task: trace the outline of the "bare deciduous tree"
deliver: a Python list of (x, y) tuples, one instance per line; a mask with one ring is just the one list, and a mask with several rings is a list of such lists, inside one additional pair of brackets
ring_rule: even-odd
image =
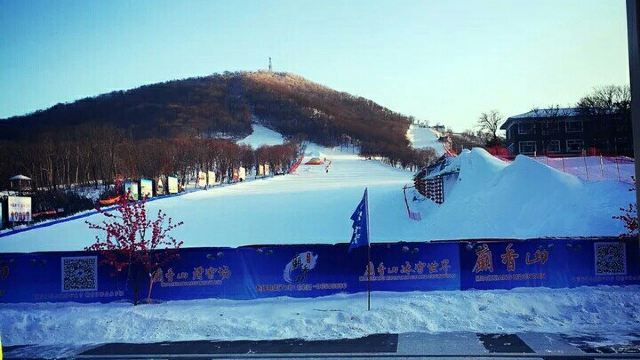
[(497, 132), (501, 123), (503, 122), (503, 118), (501, 114), (496, 110), (492, 110), (488, 112), (483, 112), (478, 119), (477, 126), (481, 132), (485, 134), (490, 135), (490, 139), (487, 142), (488, 145), (490, 143), (495, 144), (498, 139)]
[(579, 111), (589, 115), (596, 116), (616, 114), (622, 115), (625, 118), (630, 115), (631, 107), (631, 94), (629, 86), (623, 86), (612, 85), (596, 88), (589, 94), (580, 99), (577, 105)]

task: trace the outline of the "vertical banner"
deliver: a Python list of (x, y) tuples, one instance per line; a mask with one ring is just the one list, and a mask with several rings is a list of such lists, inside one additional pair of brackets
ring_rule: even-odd
[(239, 179), (239, 172), (238, 168), (233, 168), (232, 173), (232, 181), (237, 182)]
[(198, 171), (197, 186), (200, 187), (205, 187), (207, 184), (207, 175), (206, 173), (202, 171)]
[(134, 181), (126, 181), (124, 185), (124, 190), (125, 194), (129, 194), (129, 199), (132, 200), (138, 200), (139, 198), (139, 190), (138, 183)]
[(259, 164), (258, 167), (258, 174), (256, 175), (260, 176), (264, 176), (264, 166), (263, 164)]
[(160, 196), (160, 195), (164, 195), (165, 193), (164, 183), (162, 179), (162, 176), (161, 176), (157, 178), (156, 187), (156, 194)]
[(169, 176), (168, 178), (167, 176), (168, 188), (168, 193), (170, 194), (174, 194), (178, 193), (178, 179), (175, 177)]
[(270, 175), (270, 168), (269, 164), (264, 164), (264, 175), (266, 176)]
[(238, 174), (238, 179), (239, 181), (243, 181), (246, 180), (246, 169), (243, 167), (239, 167)]
[(152, 198), (153, 196), (153, 181), (149, 179), (140, 179), (140, 194), (142, 198)]
[(8, 202), (7, 200), (8, 210), (8, 222), (30, 222), (32, 219), (32, 205), (30, 197), (16, 196), (8, 196)]
[(211, 171), (208, 171), (207, 174), (207, 184), (208, 186), (212, 186), (216, 184), (216, 176), (215, 172)]

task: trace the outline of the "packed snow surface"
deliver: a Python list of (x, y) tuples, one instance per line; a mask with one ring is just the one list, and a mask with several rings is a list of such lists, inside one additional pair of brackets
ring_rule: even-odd
[(623, 287), (601, 286), (569, 289), (524, 288), (511, 290), (449, 292), (443, 291), (402, 293), (372, 292), (372, 310), (366, 311), (366, 294), (336, 295), (312, 299), (276, 298), (241, 301), (234, 301), (214, 299), (164, 302), (160, 304), (134, 306), (129, 303), (87, 304), (72, 303), (2, 304), (0, 308), (0, 331), (4, 345), (35, 344), (43, 345), (82, 344), (113, 342), (151, 342), (207, 339), (214, 340), (303, 338), (308, 339), (354, 338), (376, 333), (428, 332), (433, 333), (464, 331), (488, 333), (510, 333), (528, 331), (574, 335), (591, 334), (618, 339), (640, 331), (640, 286)]
[(278, 133), (261, 125), (257, 124), (252, 124), (253, 133), (245, 138), (238, 141), (239, 145), (240, 144), (250, 145), (252, 148), (256, 149), (261, 146), (268, 145), (266, 146), (280, 145), (284, 143), (284, 139), (281, 134)]
[(433, 148), (438, 156), (444, 155), (445, 151), (443, 143), (438, 141), (439, 136), (438, 133), (430, 128), (418, 126), (411, 124), (407, 133), (407, 136), (413, 148), (419, 149), (428, 148)]
[(630, 185), (613, 180), (590, 182), (554, 169), (525, 156), (519, 156), (511, 163), (504, 162), (492, 156), (482, 149), (464, 150), (452, 163), (451, 167), (460, 167), (460, 173), (449, 193), (445, 193), (445, 203), (439, 206), (427, 200), (415, 207), (423, 213), (422, 224), (432, 238), (506, 237), (525, 238), (551, 236), (585, 236), (616, 235), (625, 232), (622, 223), (611, 216), (620, 214), (620, 208), (634, 201), (634, 193), (629, 190)]
[[(496, 237), (519, 238), (557, 236), (582, 236), (617, 235), (624, 232), (622, 222), (611, 218), (634, 200), (634, 193), (628, 191), (629, 185), (616, 181), (587, 182), (522, 156), (509, 164), (497, 159), (480, 149), (465, 151), (453, 160), (461, 168), (459, 177), (445, 193), (445, 203), (439, 206), (428, 200), (412, 202), (413, 191), (408, 191), (410, 208), (422, 214), (422, 221), (413, 221), (408, 218), (402, 190), (403, 185), (412, 183), (413, 173), (388, 166), (376, 160), (365, 160), (352, 153), (310, 145), (306, 151), (328, 158), (329, 167), (302, 164), (295, 174), (244, 182), (150, 202), (148, 207), (153, 215), (160, 208), (176, 221), (183, 221), (184, 225), (174, 230), (174, 235), (188, 247), (213, 246), (236, 246), (252, 244), (348, 243), (352, 232), (350, 216), (361, 198), (365, 187), (369, 187), (370, 225), (372, 242), (418, 241)], [(62, 223), (0, 238), (0, 252), (23, 252), (65, 250), (81, 250), (92, 243), (96, 234), (84, 221), (97, 222), (104, 220), (100, 214)]]

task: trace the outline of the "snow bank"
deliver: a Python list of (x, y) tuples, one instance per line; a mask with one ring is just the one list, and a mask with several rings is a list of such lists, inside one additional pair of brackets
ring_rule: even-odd
[(250, 135), (245, 138), (238, 141), (239, 145), (240, 144), (250, 145), (252, 148), (256, 149), (261, 146), (267, 145), (268, 146), (279, 145), (284, 143), (284, 139), (282, 135), (276, 132), (261, 125), (253, 124), (252, 127), (253, 131)]
[(426, 148), (433, 148), (438, 156), (444, 155), (445, 151), (443, 143), (438, 141), (439, 135), (437, 132), (427, 127), (427, 128), (416, 126), (412, 124), (409, 128), (406, 135), (410, 142), (412, 146), (417, 149)]
[(465, 150), (458, 158), (460, 173), (457, 181), (445, 195), (445, 202), (440, 207), (426, 200), (417, 207), (423, 212), (423, 221), (431, 237), (447, 239), (453, 235), (464, 238), (483, 237), (508, 237), (587, 236), (614, 235), (625, 232), (621, 222), (611, 218), (618, 213), (620, 208), (633, 201), (635, 195), (628, 190), (629, 185), (615, 181), (586, 182), (572, 175), (561, 172), (524, 156), (519, 156), (510, 164), (497, 159), (481, 149)]
[(376, 292), (372, 293), (372, 311), (366, 311), (366, 294), (338, 295), (312, 299), (277, 298), (237, 302), (216, 299), (166, 302), (161, 304), (133, 306), (127, 303), (95, 304), (58, 303), (1, 305), (0, 310), (0, 330), (4, 346), (35, 343), (42, 345), (82, 344), (112, 342), (150, 342), (206, 339), (215, 340), (303, 338), (308, 339), (354, 338), (374, 333), (425, 332), (433, 333), (463, 331), (490, 333), (507, 333), (527, 331), (565, 334), (570, 335), (595, 334), (617, 338), (640, 331), (640, 287), (618, 287), (603, 286), (593, 288), (559, 289), (538, 288), (486, 291), (390, 293)]

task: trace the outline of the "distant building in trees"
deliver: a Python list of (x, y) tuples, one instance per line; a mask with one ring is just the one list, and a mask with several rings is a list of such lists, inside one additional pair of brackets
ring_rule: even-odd
[(548, 109), (535, 109), (526, 113), (509, 117), (499, 129), (506, 130), (506, 145), (511, 155), (523, 154), (528, 155), (581, 155), (585, 153), (591, 155), (620, 155), (633, 156), (633, 152), (630, 117), (620, 113), (614, 113), (606, 111), (596, 112), (589, 112), (576, 108), (550, 108)]

